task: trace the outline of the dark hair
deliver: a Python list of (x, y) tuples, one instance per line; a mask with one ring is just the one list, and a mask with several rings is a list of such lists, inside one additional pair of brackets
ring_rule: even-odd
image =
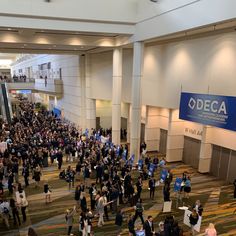
[(149, 219), (153, 217), (150, 215), (146, 218)]
[(31, 226), (28, 230), (28, 236), (37, 236), (37, 234), (33, 228)]

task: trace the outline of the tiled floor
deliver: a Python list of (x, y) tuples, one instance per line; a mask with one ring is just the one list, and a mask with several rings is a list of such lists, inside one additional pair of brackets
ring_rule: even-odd
[[(174, 194), (171, 195), (172, 201), (172, 213), (180, 223), (184, 230), (184, 235), (190, 235), (188, 227), (183, 225), (183, 218), (184, 212), (178, 209), (178, 206), (186, 205), (191, 206), (199, 198), (204, 206), (202, 226), (200, 235), (204, 235), (205, 227), (211, 222), (215, 224), (219, 235), (236, 235), (236, 214), (233, 213), (236, 208), (236, 200), (233, 199), (233, 186), (225, 184), (223, 181), (218, 180), (212, 176), (200, 174), (190, 167), (180, 163), (167, 165), (169, 168), (173, 169), (174, 177), (181, 176), (184, 171), (188, 171), (192, 178), (192, 191), (189, 199), (183, 199), (184, 203), (176, 200)], [(69, 191), (66, 182), (58, 179), (59, 170), (56, 170), (56, 165), (43, 170), (43, 179), (47, 179), (52, 187), (52, 196), (53, 202), (49, 204), (44, 204), (43, 184), (42, 180), (41, 187), (36, 190), (33, 183), (26, 191), (28, 197), (29, 205), (27, 214), (28, 218), (27, 222), (19, 228), (16, 228), (8, 232), (0, 220), (0, 235), (7, 235), (11, 236), (16, 235), (27, 235), (27, 230), (29, 226), (34, 227), (38, 235), (47, 236), (53, 236), (66, 235), (65, 214), (65, 210), (75, 205), (73, 190)], [(162, 186), (157, 188), (155, 200), (150, 200), (146, 180), (142, 196), (144, 202), (145, 216), (150, 215), (154, 216), (156, 229), (158, 223), (165, 218), (166, 213), (162, 213)], [(100, 228), (96, 228), (96, 222), (94, 222), (94, 228), (95, 236), (104, 236), (105, 233), (110, 236), (115, 236), (116, 228), (114, 224), (114, 215), (110, 215), (110, 221), (106, 222), (104, 227)], [(76, 215), (73, 231), (74, 235), (79, 235), (78, 230), (78, 215)], [(125, 220), (122, 235), (128, 235), (126, 227), (127, 225)], [(126, 212), (132, 211), (132, 207), (122, 206)], [(159, 175), (158, 171), (155, 175), (157, 179)], [(134, 177), (138, 174), (134, 172)], [(136, 224), (139, 224), (138, 219)], [(88, 198), (88, 203), (90, 202)]]

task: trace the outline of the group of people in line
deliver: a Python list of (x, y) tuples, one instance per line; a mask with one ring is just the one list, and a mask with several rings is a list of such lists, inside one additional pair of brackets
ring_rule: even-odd
[[(124, 220), (124, 206), (132, 206), (135, 213), (129, 216), (127, 226), (130, 235), (141, 235), (143, 230), (146, 236), (155, 235), (177, 236), (182, 234), (182, 230), (173, 216), (167, 217), (164, 222), (159, 222), (159, 229), (155, 231), (152, 215), (148, 216), (145, 222), (143, 214), (145, 210), (142, 200), (143, 184), (147, 180), (150, 193), (150, 200), (155, 198), (155, 190), (159, 181), (154, 178), (154, 172), (149, 172), (150, 165), (154, 164), (157, 170), (161, 170), (165, 163), (164, 159), (152, 158), (144, 156), (144, 164), (139, 171), (138, 177), (134, 179), (133, 172), (134, 160), (129, 156), (128, 145), (115, 146), (110, 141), (110, 136), (105, 143), (101, 142), (101, 135), (105, 133), (103, 129), (82, 132), (73, 125), (54, 116), (53, 112), (42, 109), (36, 111), (34, 104), (25, 101), (19, 104), (21, 109), (18, 117), (14, 116), (10, 125), (0, 120), (1, 129), (0, 134), (1, 139), (0, 164), (0, 195), (4, 194), (3, 180), (7, 181), (7, 186), (10, 198), (10, 203), (4, 198), (0, 206), (1, 215), (7, 227), (9, 227), (9, 215), (13, 216), (15, 226), (26, 221), (26, 211), (28, 204), (24, 190), (19, 182), (19, 175), (22, 174), (25, 189), (30, 183), (30, 175), (35, 183), (35, 188), (39, 188), (43, 168), (48, 166), (48, 158), (52, 164), (56, 161), (60, 172), (59, 177), (67, 181), (70, 192), (75, 186), (74, 198), (76, 202), (74, 207), (65, 212), (65, 221), (68, 227), (67, 234), (72, 235), (74, 216), (79, 213), (79, 226), (83, 236), (93, 235), (93, 222), (97, 219), (97, 226), (101, 228), (104, 224), (104, 218), (109, 221), (109, 212), (114, 213), (117, 230), (117, 235), (120, 235)], [(163, 193), (164, 201), (170, 201), (170, 189), (174, 174), (169, 170), (163, 184)], [(185, 193), (186, 198), (191, 191), (191, 178), (184, 173), (182, 189)], [(47, 180), (44, 185), (45, 203), (50, 203), (52, 190)], [(190, 224), (194, 225), (201, 209), (198, 205), (190, 216)], [(143, 226), (135, 230), (135, 221), (139, 217)], [(146, 143), (141, 143), (140, 154), (146, 149)], [(65, 161), (70, 163), (66, 169), (62, 171), (62, 166)], [(21, 210), (23, 221), (20, 220), (19, 209)], [(77, 161), (75, 168), (72, 168), (73, 161)], [(109, 137), (112, 132), (106, 131)], [(88, 195), (91, 203), (87, 203)], [(14, 197), (13, 192), (18, 194)]]

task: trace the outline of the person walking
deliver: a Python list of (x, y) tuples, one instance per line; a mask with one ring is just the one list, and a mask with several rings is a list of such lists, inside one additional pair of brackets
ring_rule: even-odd
[(135, 224), (135, 222), (138, 216), (139, 216), (143, 225), (144, 223), (143, 214), (144, 208), (142, 204), (142, 199), (139, 199), (135, 207), (134, 206), (135, 212), (135, 214), (133, 220)]

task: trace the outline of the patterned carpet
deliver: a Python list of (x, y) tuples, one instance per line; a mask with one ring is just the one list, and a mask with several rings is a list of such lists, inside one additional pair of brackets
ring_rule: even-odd
[[(74, 190), (69, 191), (67, 184), (64, 180), (59, 180), (58, 177), (59, 172), (54, 165), (43, 170), (43, 175), (40, 187), (36, 189), (33, 182), (26, 190), (26, 194), (29, 202), (29, 206), (27, 212), (28, 221), (19, 228), (14, 228), (11, 220), (11, 230), (7, 230), (0, 220), (0, 235), (5, 236), (20, 236), (27, 235), (28, 226), (32, 226), (40, 236), (61, 236), (66, 235), (65, 212), (66, 208), (71, 208), (76, 204), (74, 200)], [(197, 173), (194, 169), (181, 163), (172, 163), (167, 166), (173, 170), (174, 178), (181, 175), (185, 171), (191, 174), (192, 182), (192, 191), (189, 199), (184, 199), (183, 201), (177, 200), (173, 193), (171, 195), (172, 203), (172, 213), (184, 230), (184, 235), (190, 235), (190, 231), (188, 227), (183, 224), (183, 218), (184, 212), (177, 207), (184, 205), (191, 206), (198, 198), (204, 206), (203, 218), (200, 236), (204, 234), (205, 229), (210, 222), (215, 223), (218, 235), (236, 236), (236, 214), (233, 213), (236, 208), (236, 200), (233, 199), (233, 186), (225, 183), (209, 175)], [(145, 216), (153, 215), (156, 229), (159, 222), (164, 219), (167, 214), (162, 212), (163, 199), (162, 192), (162, 186), (157, 187), (154, 200), (149, 200), (149, 193), (146, 180), (145, 180), (142, 195), (145, 211)], [(116, 227), (114, 224), (114, 215), (109, 214), (110, 220), (106, 222), (104, 227), (100, 228), (96, 227), (96, 218), (94, 221), (94, 230), (95, 236), (104, 236), (105, 233), (110, 236), (116, 236)], [(43, 184), (46, 179), (52, 187), (52, 198), (53, 202), (48, 204), (44, 203)], [(79, 214), (76, 214), (73, 230), (74, 235), (79, 235), (79, 230), (78, 222)], [(122, 208), (125, 212), (125, 217), (134, 209), (123, 205)], [(128, 235), (127, 230), (127, 224), (125, 219), (123, 226), (122, 235)], [(155, 179), (159, 178), (159, 170), (155, 175)], [(135, 170), (133, 176), (135, 177), (139, 174)], [(136, 226), (141, 222), (137, 219)], [(173, 185), (171, 191), (173, 192)], [(87, 202), (90, 202), (88, 198)]]

